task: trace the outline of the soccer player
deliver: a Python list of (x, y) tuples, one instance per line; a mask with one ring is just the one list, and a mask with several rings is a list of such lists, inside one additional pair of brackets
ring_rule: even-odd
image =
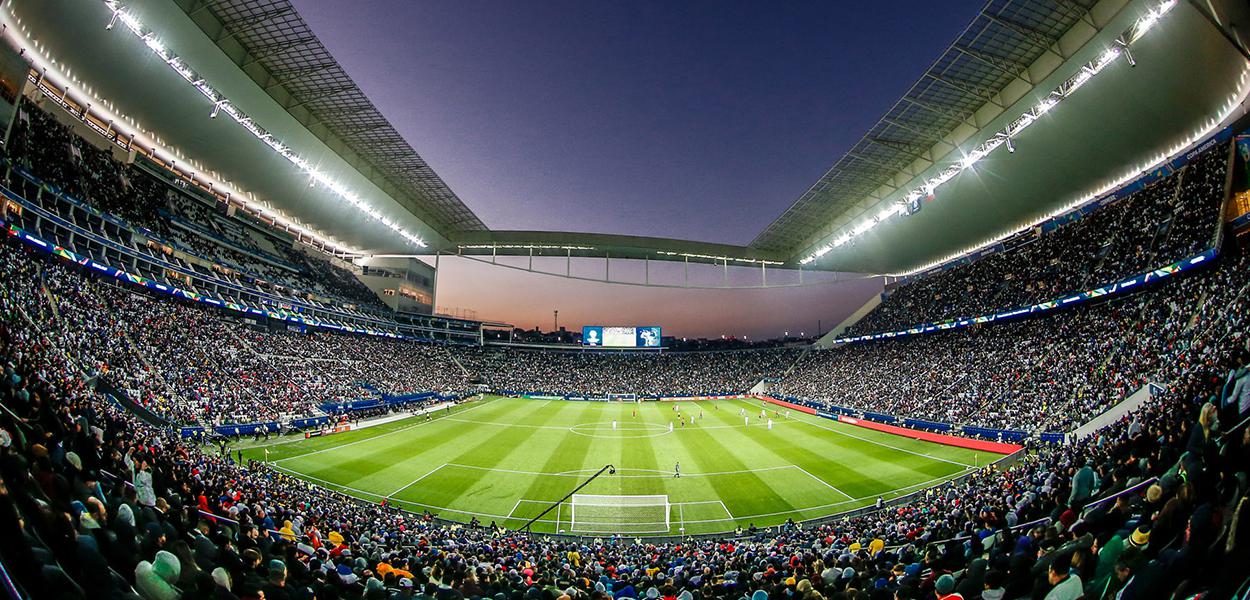
[(773, 428), (773, 421), (771, 418), (767, 420), (767, 429), (770, 430)]
[(670, 433), (673, 432), (674, 428), (673, 422), (671, 421), (670, 421), (668, 429)]
[(618, 421), (614, 420), (612, 422), (612, 429), (615, 430), (617, 429), (617, 422)]
[(674, 479), (675, 478), (680, 478), (680, 463), (679, 461), (675, 463)]
[(744, 426), (749, 426), (749, 417), (744, 417)]

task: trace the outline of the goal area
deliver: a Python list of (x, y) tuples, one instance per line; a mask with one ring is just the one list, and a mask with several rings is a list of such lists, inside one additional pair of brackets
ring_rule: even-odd
[(568, 503), (567, 513), (569, 521), (569, 531), (577, 533), (608, 534), (619, 533), (624, 534), (669, 533), (671, 525), (670, 517), (671, 507), (668, 495), (596, 495), (574, 494)]

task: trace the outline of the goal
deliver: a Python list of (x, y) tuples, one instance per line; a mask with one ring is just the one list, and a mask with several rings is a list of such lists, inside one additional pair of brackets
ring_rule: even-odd
[(612, 534), (668, 533), (670, 529), (670, 514), (671, 506), (667, 495), (594, 495), (574, 494), (569, 504), (570, 531), (579, 533)]
[(637, 402), (637, 395), (633, 393), (608, 393), (608, 400), (612, 402)]

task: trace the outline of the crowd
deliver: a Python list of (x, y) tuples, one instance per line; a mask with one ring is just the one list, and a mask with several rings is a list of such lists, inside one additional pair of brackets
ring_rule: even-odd
[[(329, 259), (293, 248), (290, 240), (262, 233), (264, 225), (247, 226), (243, 222), (245, 215), (226, 216), (224, 204), (212, 206), (189, 192), (161, 180), (135, 164), (127, 165), (111, 156), (111, 150), (98, 148), (28, 100), (22, 99), (6, 156), (49, 184), (54, 185), (73, 198), (155, 234), (163, 242), (232, 271), (243, 285), (282, 286), (287, 293), (305, 296), (309, 293), (347, 305), (383, 311), (387, 309), (373, 292), (345, 268), (331, 263)], [(19, 189), (28, 200), (37, 197), (32, 184), (13, 174), (8, 184)], [(71, 209), (67, 203), (48, 196), (45, 206), (65, 216)], [(116, 235), (117, 240), (126, 243), (126, 236)]]
[[(222, 313), (117, 287), (7, 241), (0, 248), (0, 557), (10, 578), (35, 597), (179, 599), (490, 598), (494, 600), (711, 600), (929, 600), (1230, 598), (1247, 579), (1250, 537), (1247, 473), (1250, 463), (1250, 257), (1231, 249), (1207, 268), (1165, 280), (1127, 296), (1010, 323), (807, 352), (790, 350), (627, 354), (449, 347), (382, 338), (273, 330)], [(736, 536), (670, 541), (544, 537), (479, 525), (455, 525), (326, 490), (256, 463), (243, 465), (136, 417), (94, 386), (103, 377), (130, 399), (177, 422), (212, 424), (314, 414), (321, 403), (420, 391), (460, 391), (477, 382), (502, 390), (580, 395), (741, 393), (762, 379), (781, 379), (776, 391), (808, 400), (961, 424), (1040, 430), (1069, 430), (1151, 381), (1164, 389), (1141, 409), (1080, 440), (1057, 446), (1032, 445), (1014, 463), (984, 468), (894, 505), (821, 524), (789, 523)], [(1178, 173), (1022, 246), (901, 287), (859, 327), (866, 332), (1025, 304), (1127, 275), (1206, 248), (1220, 219), (1213, 199), (1224, 191), (1226, 147), (1216, 147)], [(31, 169), (101, 209), (157, 227), (159, 211), (178, 211), (167, 189), (78, 139), (26, 104), (10, 148)], [(253, 253), (245, 231), (225, 227), (214, 232)], [(296, 256), (279, 257), (316, 273)]]
[[(322, 414), (321, 405), (422, 392), (464, 393), (480, 384), (499, 391), (582, 396), (633, 394), (640, 396), (741, 394), (763, 380), (775, 381), (771, 393), (853, 409), (954, 424), (1034, 431), (1068, 431), (1149, 383), (1170, 380), (1177, 356), (1197, 334), (1190, 317), (1208, 303), (1226, 300), (1245, 286), (1250, 272), (1243, 257), (1228, 258), (1244, 268), (1181, 278), (1127, 297), (1034, 319), (811, 351), (788, 349), (712, 352), (622, 353), (556, 352), (497, 347), (447, 346), (368, 336), (274, 330), (204, 305), (159, 300), (109, 282), (81, 277), (62, 265), (32, 259), (34, 254), (8, 245), (0, 251), (0, 272), (31, 309), (50, 308), (33, 316), (88, 370), (99, 372), (134, 401), (171, 420), (187, 424), (248, 423)], [(1222, 282), (1210, 291), (1196, 291), (1214, 279)]]
[(256, 464), (240, 465), (138, 420), (92, 389), (75, 356), (31, 311), (41, 311), (17, 285), (0, 286), (0, 400), (7, 409), (0, 414), (0, 557), (16, 582), (37, 597), (178, 599), (390, 598), (542, 600), (785, 598), (992, 600), (1029, 597), (1048, 600), (1228, 597), (1245, 579), (1250, 553), (1245, 473), (1250, 460), (1250, 433), (1234, 426), (1250, 412), (1246, 323), (1250, 298), (1227, 289), (1244, 267), (1242, 260), (1225, 259), (1217, 270), (1175, 284), (1208, 301), (1187, 309), (1193, 334), (1167, 342), (1184, 349), (1170, 355), (1166, 391), (1143, 409), (1072, 445), (1035, 448), (1012, 465), (982, 469), (963, 481), (934, 488), (900, 505), (824, 524), (793, 524), (754, 530), (751, 536), (669, 541), (551, 538), (506, 531), (494, 526), (459, 526), (331, 492)]
[(138, 404), (177, 423), (212, 425), (258, 422), (321, 414), (320, 406), (370, 398), (429, 392), (464, 394), (479, 383), (506, 391), (598, 396), (609, 393), (704, 395), (744, 393), (763, 378), (780, 376), (798, 354), (795, 350), (637, 354), (560, 353), (433, 344), (371, 336), (275, 330), (205, 305), (159, 299), (114, 283), (74, 274), (72, 267), (46, 260), (34, 251), (7, 244), (0, 249), (0, 274), (54, 339), (89, 370), (100, 373)]
[[(1182, 278), (1086, 307), (1063, 310), (1047, 316), (963, 329), (846, 345), (807, 353), (771, 392), (842, 407), (955, 424), (1035, 431), (1067, 431), (1080, 425), (1149, 383), (1171, 381), (1191, 341), (1203, 333), (1193, 315), (1227, 305), (1250, 284), (1250, 261), (1244, 256), (1229, 257), (1220, 271)], [(1244, 315), (1230, 313), (1229, 318), (1244, 319)]]
[(530, 392), (575, 396), (602, 396), (614, 393), (635, 394), (641, 397), (743, 394), (763, 379), (779, 377), (794, 361), (800, 351), (775, 349), (743, 351), (643, 353), (557, 352), (488, 347), (478, 352), (463, 351), (484, 383), (499, 391)]
[(1188, 258), (1211, 246), (1218, 228), (1227, 188), (1229, 144), (1216, 144), (1192, 159), (1186, 167), (1137, 191), (1046, 232), (1034, 230), (1008, 242), (1011, 247), (958, 266), (907, 281), (890, 291), (882, 303), (846, 333), (853, 335), (902, 330), (920, 324), (985, 315), (1056, 299), (1070, 292), (1085, 291)]
[(47, 261), (33, 251), (7, 244), (0, 249), (0, 275), (30, 317), (87, 372), (99, 373), (139, 404), (168, 419), (185, 424), (247, 423), (319, 414), (321, 404), (428, 391), (459, 393), (468, 389), (466, 375), (443, 347), (387, 338), (265, 330), (254, 324), (205, 307), (151, 297), (109, 282), (78, 275), (65, 266)]

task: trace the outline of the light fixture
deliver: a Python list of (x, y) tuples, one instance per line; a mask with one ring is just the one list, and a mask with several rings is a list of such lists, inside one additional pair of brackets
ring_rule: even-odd
[[(1130, 65), (1136, 65), (1127, 48), (1158, 22), (1160, 18), (1176, 5), (1177, 0), (1165, 0), (1147, 11), (1127, 32), (1116, 39), (1116, 43), (1094, 59), (1082, 65), (1074, 74), (1045, 96), (1035, 106), (1007, 125), (1004, 129), (969, 151), (956, 162), (948, 165), (926, 180), (918, 187), (903, 195), (905, 201), (915, 200), (922, 196), (932, 196), (935, 189), (965, 170), (972, 168), (975, 163), (1000, 145), (1006, 145), (1009, 153), (1014, 153), (1014, 145), (1010, 139), (1038, 120), (1117, 59), (1122, 54), (1126, 56)], [(841, 246), (885, 220), (880, 218), (866, 220), (833, 241), (820, 246), (808, 253), (799, 263), (807, 264), (823, 256), (835, 248)], [(905, 210), (892, 214), (905, 214)]]
[(114, 0), (104, 0), (104, 4), (113, 12), (109, 23), (114, 23), (119, 20), (155, 54), (215, 105), (211, 117), (223, 111), (277, 153), (305, 172), (316, 182), (321, 183), (339, 197), (376, 221), (380, 222), (399, 235), (412, 245), (423, 247), (429, 246), (420, 236), (397, 223), (382, 220), (380, 213), (365, 200), (342, 184), (331, 180), (327, 175), (314, 168), (308, 161), (263, 128), (229, 101), (161, 42), (155, 31), (145, 27), (139, 19), (128, 11), (123, 4)]

